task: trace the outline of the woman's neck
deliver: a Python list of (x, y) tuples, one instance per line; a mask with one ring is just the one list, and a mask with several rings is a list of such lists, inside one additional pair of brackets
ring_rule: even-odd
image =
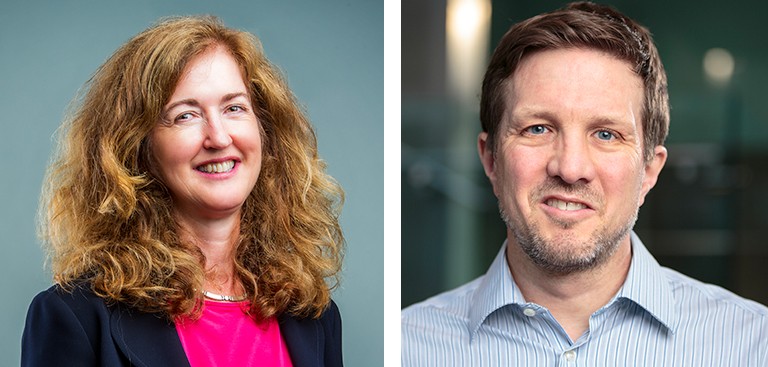
[(180, 235), (183, 241), (196, 245), (204, 255), (205, 261), (204, 267), (206, 274), (205, 290), (214, 293), (228, 295), (238, 295), (243, 293), (243, 288), (235, 275), (234, 263), (236, 248), (239, 237), (239, 214), (217, 219), (195, 218), (177, 212), (177, 219), (181, 228)]

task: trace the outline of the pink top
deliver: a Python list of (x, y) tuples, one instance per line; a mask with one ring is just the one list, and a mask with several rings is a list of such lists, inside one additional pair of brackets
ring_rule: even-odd
[(241, 302), (224, 302), (205, 300), (204, 306), (201, 318), (197, 320), (183, 319), (176, 322), (176, 328), (184, 350), (192, 367), (205, 366), (269, 366), (292, 367), (286, 344), (281, 336), (279, 326), (275, 317), (271, 318), (261, 323), (257, 323), (243, 312), (247, 305), (247, 301)]

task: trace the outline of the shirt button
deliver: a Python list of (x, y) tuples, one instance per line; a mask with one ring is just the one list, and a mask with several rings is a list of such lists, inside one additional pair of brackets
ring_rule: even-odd
[(524, 314), (525, 315), (531, 317), (536, 315), (536, 311), (532, 308), (524, 308), (523, 312)]
[(565, 359), (570, 362), (574, 361), (576, 358), (576, 352), (572, 350), (568, 350), (570, 351), (566, 351), (564, 354)]

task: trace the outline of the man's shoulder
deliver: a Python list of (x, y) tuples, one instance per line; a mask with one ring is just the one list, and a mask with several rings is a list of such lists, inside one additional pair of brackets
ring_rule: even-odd
[(402, 345), (401, 356), (402, 365), (444, 366), (462, 364), (455, 353), (464, 349), (460, 346), (466, 344), (470, 338), (469, 317), (470, 307), (476, 300), (476, 294), (483, 276), (457, 288), (444, 292), (403, 309), (401, 313), (401, 341)]
[(433, 296), (423, 301), (411, 305), (405, 308), (401, 312), (401, 320), (404, 327), (411, 325), (417, 325), (438, 318), (451, 318), (466, 319), (469, 308), (473, 300), (473, 296), (483, 278), (482, 276), (458, 287)]
[[(722, 287), (700, 281), (668, 268), (662, 266), (662, 271), (668, 280), (675, 298), (675, 302), (679, 304), (682, 309), (697, 310), (724, 309), (728, 309), (735, 313), (739, 313), (745, 316), (754, 317), (756, 321), (760, 321), (764, 323), (768, 323), (768, 307), (752, 300), (740, 296)], [(684, 306), (695, 306), (694, 308)]]

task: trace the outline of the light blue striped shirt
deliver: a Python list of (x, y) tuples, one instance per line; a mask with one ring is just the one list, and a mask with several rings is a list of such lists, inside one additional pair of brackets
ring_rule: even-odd
[(404, 309), (402, 313), (402, 366), (675, 366), (747, 366), (768, 367), (768, 308), (755, 302), (744, 299), (722, 288), (700, 282), (658, 264), (636, 235), (631, 233), (633, 254), (629, 271), (622, 287), (611, 301), (591, 315), (588, 330), (574, 342), (545, 307), (525, 301), (510, 273), (505, 257), (504, 245), (486, 274), (465, 285)]

